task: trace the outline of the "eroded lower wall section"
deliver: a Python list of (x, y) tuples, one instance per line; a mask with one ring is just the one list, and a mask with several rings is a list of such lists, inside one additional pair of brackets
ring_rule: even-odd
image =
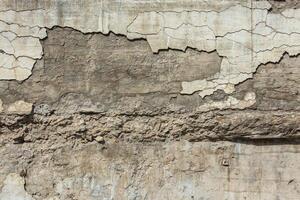
[(299, 172), (300, 152), (300, 146), (295, 144), (275, 143), (261, 143), (251, 144), (220, 142), (203, 142), (199, 143), (179, 142), (166, 143), (141, 144), (127, 143), (112, 143), (100, 144), (96, 143), (74, 147), (67, 145), (59, 149), (45, 148), (46, 146), (30, 143), (19, 145), (11, 144), (0, 147), (1, 158), (0, 163), (1, 170), (0, 177), (0, 200), (7, 200), (51, 200), (72, 200), (76, 199), (93, 200), (106, 200), (110, 199), (121, 200), (160, 200), (165, 199), (188, 200), (216, 199), (239, 200), (243, 199), (252, 200), (262, 199), (267, 200), (294, 200), (300, 197), (300, 176)]

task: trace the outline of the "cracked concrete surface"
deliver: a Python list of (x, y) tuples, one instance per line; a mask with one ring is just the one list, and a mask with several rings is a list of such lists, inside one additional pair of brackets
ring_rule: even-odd
[[(0, 74), (5, 77), (0, 82), (0, 114), (21, 115), (39, 114), (46, 115), (56, 114), (60, 115), (77, 113), (108, 113), (108, 115), (145, 115), (158, 116), (162, 114), (186, 114), (222, 110), (245, 110), (272, 111), (281, 110), (289, 116), (299, 110), (299, 74), (298, 59), (293, 59), (298, 53), (299, 33), (298, 35), (299, 7), (287, 7), (287, 9), (272, 10), (269, 1), (228, 0), (216, 3), (212, 1), (184, 1), (144, 2), (128, 1), (124, 2), (91, 0), (82, 2), (65, 0), (29, 2), (2, 0), (0, 9), (1, 41), (2, 70), (7, 71)], [(298, 129), (288, 130), (287, 133), (298, 136)], [(276, 130), (274, 135), (285, 135), (284, 131)], [(260, 68), (268, 68), (262, 73), (258, 72)], [(8, 80), (11, 76), (20, 81)], [(207, 133), (201, 134), (200, 138), (205, 138)], [(216, 130), (213, 137), (221, 133)], [(294, 118), (289, 125), (294, 126)], [(253, 76), (253, 80), (244, 81)], [(11, 125), (3, 126), (3, 130)]]
[(5, 61), (1, 66), (0, 79), (4, 80), (9, 79), (24, 80), (30, 76), (32, 68), (37, 59), (44, 54), (38, 39), (46, 38), (45, 27), (50, 28), (54, 26), (71, 27), (85, 33), (92, 32), (100, 32), (106, 34), (110, 32), (124, 35), (131, 39), (143, 38), (147, 40), (153, 52), (171, 48), (185, 51), (187, 47), (195, 48), (200, 51), (216, 51), (222, 59), (221, 70), (212, 76), (197, 80), (189, 81), (183, 81), (181, 94), (191, 94), (199, 91), (201, 98), (212, 94), (218, 90), (223, 90), (227, 93), (232, 93), (234, 90), (233, 86), (253, 77), (259, 65), (270, 62), (277, 63), (286, 52), (293, 56), (299, 54), (300, 36), (300, 9), (288, 9), (280, 13), (270, 13), (271, 4), (267, 1), (259, 1), (247, 0), (243, 1), (233, 0), (228, 0), (216, 3), (212, 1), (187, 1), (184, 6), (178, 2), (142, 2), (138, 3), (134, 1), (119, 2), (115, 1), (85, 1), (82, 7), (80, 2), (58, 0), (50, 2), (42, 1), (36, 9), (22, 10), (17, 11), (8, 1), (2, 0), (0, 9), (1, 33), (1, 55)]
[(37, 59), (39, 59), (42, 57), (43, 53), (42, 47), (39, 40), (44, 38), (47, 36), (45, 28), (34, 27), (24, 26), (19, 24), (13, 23), (8, 23), (4, 21), (0, 21), (0, 71), (0, 79), (17, 80), (24, 80), (28, 78), (31, 74), (32, 69)]
[(150, 200), (212, 200), (216, 199), (237, 200), (298, 200), (300, 195), (300, 178), (299, 173), (300, 151), (300, 97), (299, 14), (300, 4), (298, 0), (270, 1), (230, 0), (121, 0), (0, 0), (0, 200)]
[[(286, 54), (280, 62), (276, 64), (269, 63), (259, 67), (253, 78), (238, 85), (235, 92), (229, 95), (220, 91), (203, 99), (196, 94), (192, 95), (180, 95), (181, 87), (181, 82), (204, 78), (219, 71), (221, 60), (216, 52), (207, 53), (189, 49), (185, 53), (174, 50), (164, 51), (153, 55), (146, 41), (140, 40), (132, 42), (118, 35), (84, 34), (73, 29), (57, 27), (48, 31), (48, 38), (42, 42), (45, 54), (43, 58), (37, 62), (32, 75), (29, 79), (21, 83), (14, 81), (0, 81), (0, 98), (3, 102), (3, 111), (0, 120), (0, 130), (3, 134), (4, 141), (33, 141), (41, 136), (42, 141), (52, 140), (59, 136), (59, 141), (65, 141), (65, 138), (79, 138), (84, 141), (91, 141), (99, 135), (105, 139), (112, 139), (136, 142), (150, 141), (164, 141), (182, 139), (197, 141), (210, 139), (215, 140), (230, 140), (241, 137), (250, 139), (267, 138), (299, 138), (300, 82), (300, 57), (291, 57)], [(21, 100), (33, 104), (33, 110), (29, 116), (15, 116), (7, 112), (10, 105)], [(43, 137), (51, 132), (51, 137)], [(250, 93), (250, 98), (243, 99)]]

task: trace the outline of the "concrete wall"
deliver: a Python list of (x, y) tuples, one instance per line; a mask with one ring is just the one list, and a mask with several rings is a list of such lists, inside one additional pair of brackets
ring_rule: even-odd
[(236, 0), (184, 0), (151, 1), (72, 0), (0, 0), (0, 200), (49, 199), (196, 199), (299, 199), (300, 193), (299, 156), (300, 116), (300, 5), (297, 0), (276, 1)]

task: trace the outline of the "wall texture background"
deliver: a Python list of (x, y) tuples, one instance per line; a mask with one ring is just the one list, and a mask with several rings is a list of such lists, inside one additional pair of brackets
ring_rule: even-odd
[(235, 0), (182, 0), (148, 1), (123, 0), (0, 0), (0, 200), (36, 200), (127, 199), (132, 200), (189, 199), (193, 200), (220, 199), (272, 199), (276, 200), (300, 199), (300, 139), (300, 64), (300, 3), (296, 0), (277, 1)]

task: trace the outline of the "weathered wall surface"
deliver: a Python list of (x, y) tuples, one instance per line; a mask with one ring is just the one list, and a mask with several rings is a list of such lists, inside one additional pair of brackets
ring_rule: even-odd
[[(214, 199), (226, 199), (230, 200), (239, 199), (255, 200), (262, 199), (280, 199), (287, 200), (298, 199), (300, 192), (299, 174), (300, 150), (299, 145), (290, 145), (281, 143), (280, 145), (262, 143), (257, 146), (244, 144), (221, 142), (214, 143), (208, 142), (197, 143), (181, 142), (173, 142), (171, 143), (159, 143), (150, 145), (140, 144), (91, 144), (75, 149), (71, 147), (55, 148), (40, 151), (38, 156), (28, 149), (37, 148), (34, 144), (15, 145), (11, 144), (1, 149), (2, 158), (0, 162), (2, 169), (0, 180), (3, 184), (0, 199), (24, 199), (28, 200), (37, 199), (66, 199), (99, 200), (114, 199), (119, 200), (128, 199), (132, 200), (137, 199), (159, 200), (166, 199), (191, 200)], [(3, 173), (10, 174), (4, 177)]]
[(294, 56), (299, 54), (299, 29), (300, 9), (287, 9), (279, 13), (270, 13), (271, 5), (268, 1), (238, 0), (228, 0), (215, 3), (215, 1), (188, 1), (184, 3), (180, 1), (155, 2), (139, 2), (131, 1), (127, 2), (109, 1), (41, 1), (33, 8), (18, 8), (22, 7), (30, 7), (30, 4), (25, 6), (21, 3), (12, 3), (3, 0), (0, 16), (1, 24), (1, 57), (7, 61), (1, 64), (1, 79), (16, 80), (24, 80), (31, 75), (31, 71), (36, 60), (42, 58), (43, 50), (39, 41), (47, 36), (45, 28), (51, 28), (55, 26), (71, 27), (85, 33), (96, 32), (107, 34), (111, 32), (124, 35), (129, 39), (146, 39), (154, 53), (169, 48), (183, 50), (189, 47), (208, 52), (216, 51), (222, 58), (220, 70), (212, 75), (205, 78), (181, 82), (181, 94), (192, 94), (199, 91), (201, 98), (212, 94), (218, 90), (223, 90), (227, 93), (233, 93), (235, 85), (252, 77), (259, 65), (271, 62), (278, 62), (284, 53)]
[(25, 0), (0, 0), (0, 200), (62, 199), (198, 199), (300, 199), (299, 153), (300, 114), (300, 3), (296, 0), (277, 1), (233, 0), (216, 1), (212, 0), (123, 1), (99, 0)]

